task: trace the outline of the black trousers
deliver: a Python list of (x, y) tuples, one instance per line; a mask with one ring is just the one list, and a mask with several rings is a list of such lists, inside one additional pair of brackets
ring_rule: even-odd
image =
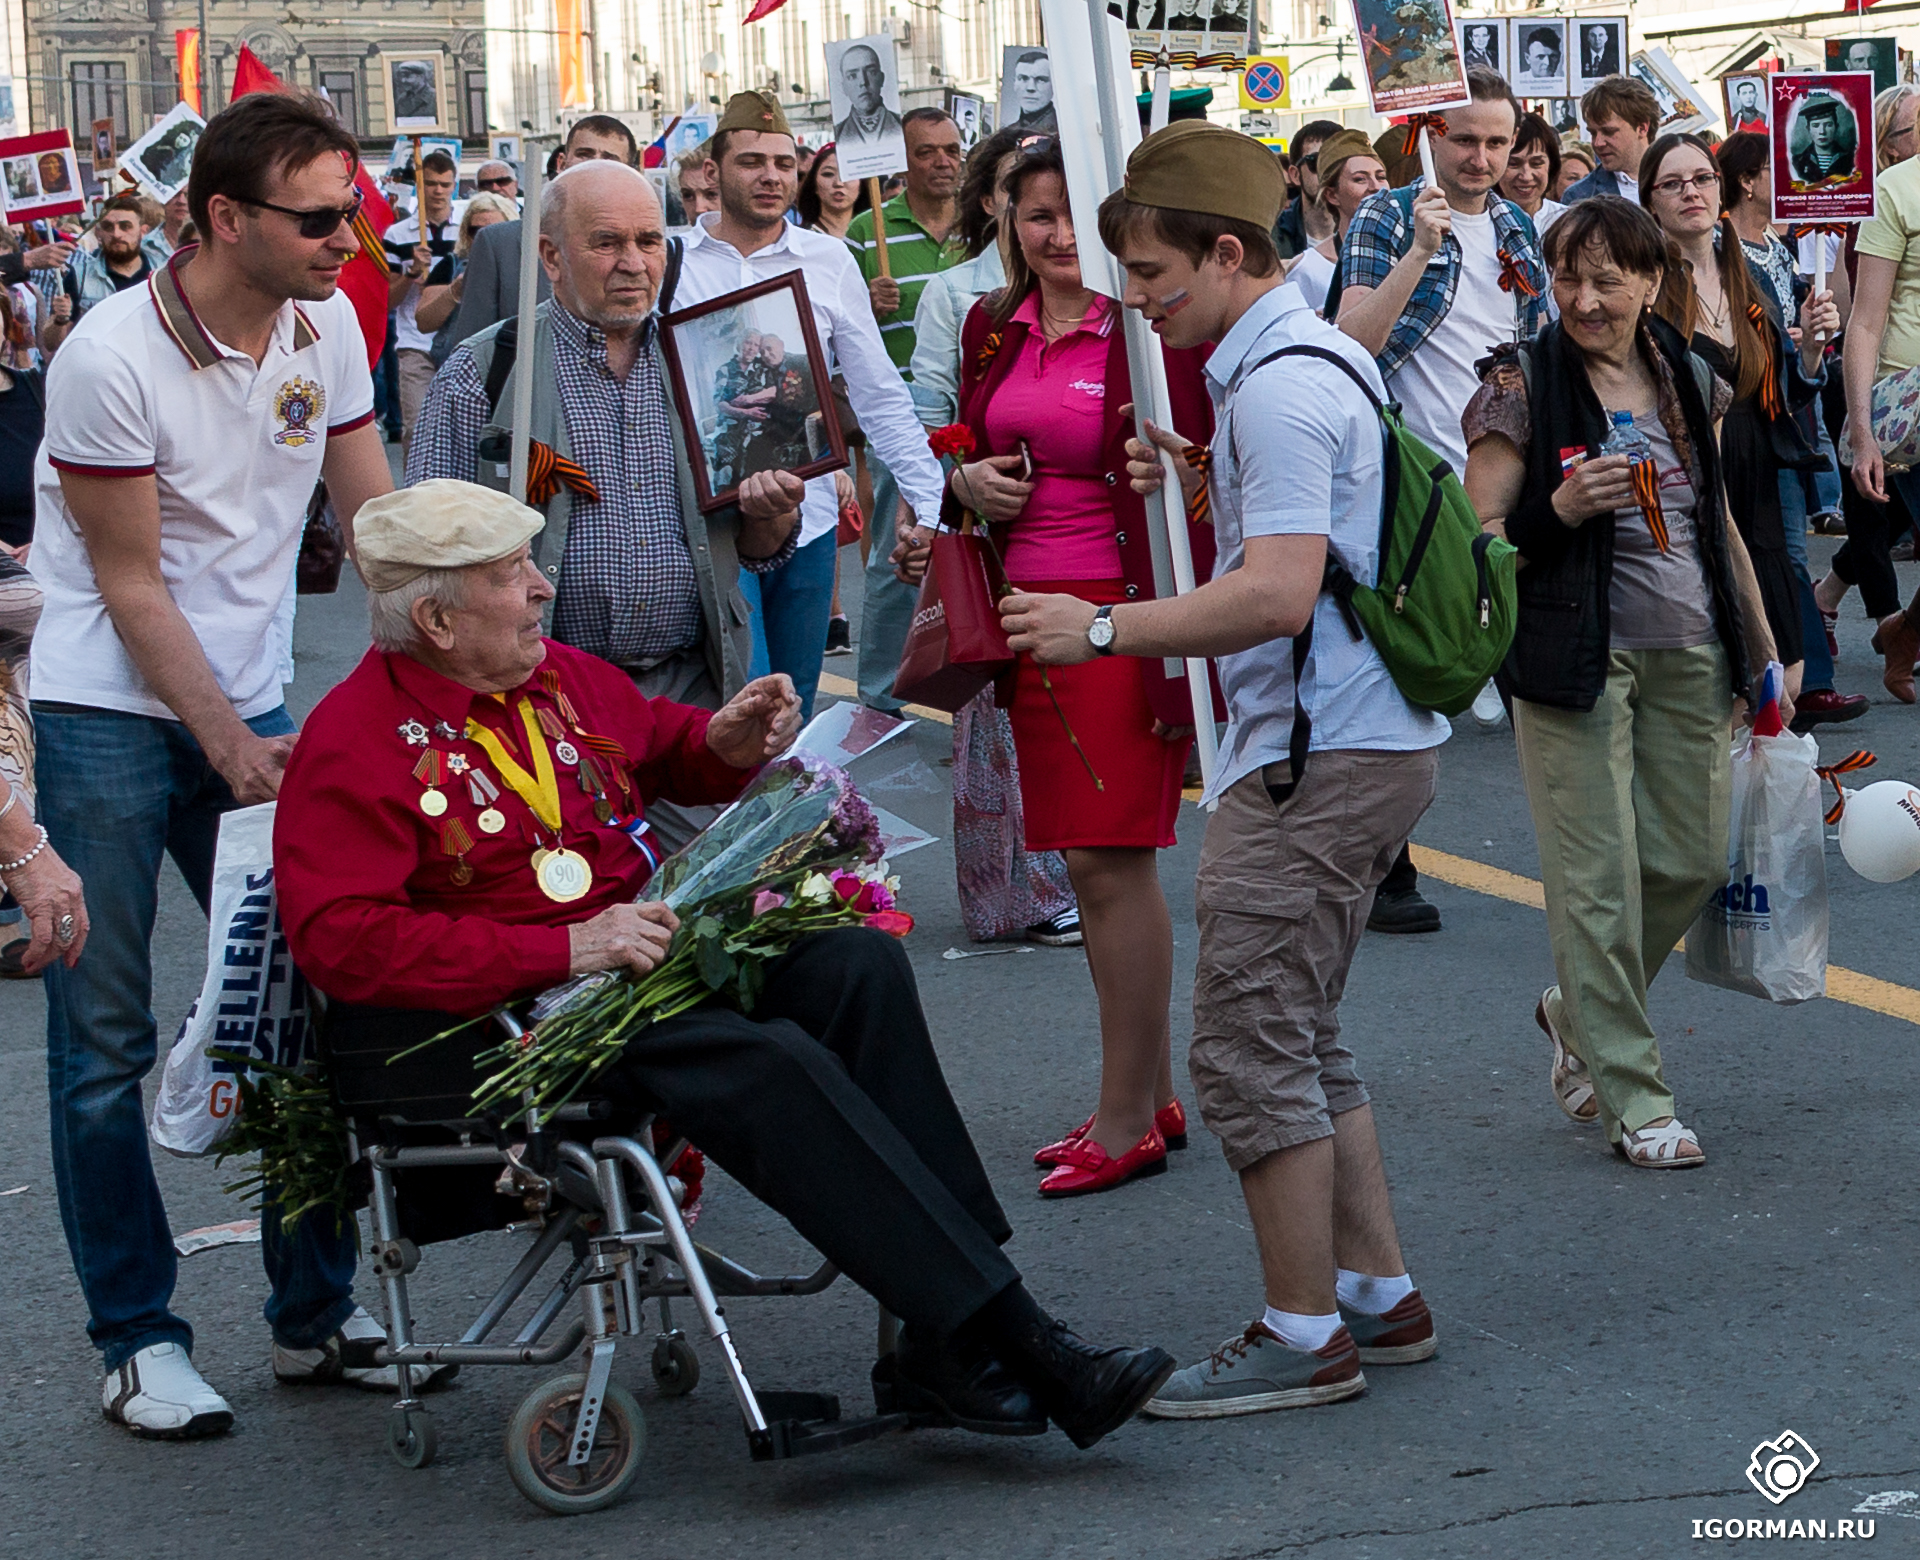
[(945, 1081), (925, 1023), (909, 961), (898, 941), (879, 932), (849, 928), (813, 935), (768, 968), (764, 993), (751, 1018), (716, 1004), (649, 1027), (600, 1078), (599, 1089), (617, 1102), (654, 1109), (764, 1203), (781, 1213), (811, 1245), (900, 1319), (947, 1334), (1020, 1277), (999, 1247), (1012, 1233)]

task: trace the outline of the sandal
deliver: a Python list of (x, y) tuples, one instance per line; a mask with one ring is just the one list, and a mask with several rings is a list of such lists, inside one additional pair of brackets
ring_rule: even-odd
[(1536, 1009), (1536, 1023), (1552, 1042), (1553, 1058), (1550, 1079), (1556, 1101), (1567, 1116), (1579, 1124), (1592, 1124), (1598, 1119), (1599, 1111), (1596, 1095), (1587, 1066), (1565, 1046), (1548, 1016), (1547, 999), (1550, 989), (1541, 996)]
[[(1705, 1155), (1694, 1133), (1676, 1119), (1671, 1118), (1663, 1125), (1650, 1125), (1634, 1131), (1625, 1131), (1620, 1142), (1615, 1145), (1616, 1151), (1635, 1165), (1646, 1168), (1685, 1168), (1705, 1164)], [(1682, 1153), (1683, 1148), (1690, 1148), (1692, 1153)]]

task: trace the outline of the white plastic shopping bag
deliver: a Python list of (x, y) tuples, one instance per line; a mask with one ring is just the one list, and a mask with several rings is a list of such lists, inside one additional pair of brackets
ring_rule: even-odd
[(153, 1141), (176, 1154), (195, 1156), (210, 1153), (232, 1128), (240, 1102), (237, 1077), (246, 1069), (208, 1054), (211, 1048), (290, 1068), (309, 1060), (312, 1053), (309, 988), (291, 962), (279, 919), (273, 886), (272, 835), (276, 804), (268, 803), (227, 813), (221, 819), (211, 893), (207, 972), (199, 996), (190, 1008), (167, 1058), (150, 1124)]
[(1786, 1005), (1825, 995), (1829, 918), (1817, 744), (1812, 736), (1776, 735), (1741, 735), (1733, 748), (1728, 875), (1687, 933), (1686, 973), (1692, 979)]

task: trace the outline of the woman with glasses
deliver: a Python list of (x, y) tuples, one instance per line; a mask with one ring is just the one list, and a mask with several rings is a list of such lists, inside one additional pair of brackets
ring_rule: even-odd
[[(1098, 1106), (1087, 1122), (1034, 1156), (1049, 1171), (1039, 1190), (1048, 1198), (1096, 1193), (1165, 1169), (1169, 1148), (1185, 1144), (1186, 1121), (1171, 1080), (1168, 1012), (1172, 985), (1172, 929), (1158, 874), (1157, 850), (1172, 847), (1193, 718), (1184, 682), (1166, 679), (1160, 662), (1102, 655), (1082, 665), (1045, 669), (1023, 656), (1004, 691), (1017, 752), (1026, 849), (1062, 851), (1078, 904), (1099, 1013), (1102, 1060)], [(1124, 473), (1132, 394), (1118, 304), (1084, 285), (1060, 150), (1050, 140), (1021, 153), (1005, 178), (1006, 285), (973, 306), (962, 333), (959, 417), (974, 433), (975, 456), (950, 474), (945, 523), (957, 524), (964, 509), (988, 521), (1007, 576), (1018, 590), (1070, 594), (1100, 606), (1153, 595), (1147, 513)], [(1196, 351), (1168, 351), (1166, 365), (1173, 425), (1202, 442), (1211, 435), (1211, 407)], [(1212, 569), (1212, 527), (1188, 523), (1197, 577)]]
[(1670, 134), (1657, 139), (1641, 160), (1640, 201), (1657, 222), (1682, 263), (1668, 267), (1654, 308), (1733, 391), (1733, 400), (1721, 424), (1720, 441), (1730, 515), (1751, 557), (1772, 638), (1786, 670), (1788, 691), (1797, 699), (1801, 686), (1803, 640), (1798, 589), (1779, 494), (1779, 473), (1816, 458), (1793, 413), (1813, 400), (1824, 380), (1824, 341), (1838, 333), (1839, 319), (1830, 290), (1808, 298), (1800, 310), (1798, 346), (1789, 338), (1780, 305), (1767, 281), (1750, 264), (1731, 220), (1720, 216), (1728, 199), (1710, 145), (1697, 134)]
[[(1730, 712), (1775, 650), (1739, 529), (1728, 523), (1716, 429), (1731, 394), (1657, 305), (1673, 271), (1668, 237), (1645, 211), (1614, 196), (1575, 203), (1547, 235), (1544, 252), (1559, 312), (1532, 344), (1501, 348), (1462, 418), (1469, 446), (1465, 487), (1485, 525), (1520, 549), (1517, 635), (1499, 680), (1512, 702), (1515, 741), (1539, 850), (1556, 983), (1541, 995), (1534, 1019), (1553, 1047), (1549, 1078), (1558, 1107), (1577, 1124), (1601, 1123), (1617, 1151), (1637, 1166), (1672, 1169), (1705, 1162), (1698, 1137), (1679, 1120), (1647, 1011), (1647, 988), (1727, 868)], [(1601, 448), (1616, 414), (1627, 413), (1652, 446), (1653, 482)], [(1661, 171), (1650, 152), (1641, 181), (1697, 176), (1694, 164)]]

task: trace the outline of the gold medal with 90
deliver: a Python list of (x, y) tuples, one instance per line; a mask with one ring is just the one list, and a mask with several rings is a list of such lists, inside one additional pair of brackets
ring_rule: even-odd
[(569, 903), (588, 893), (592, 880), (591, 868), (583, 857), (563, 847), (555, 850), (537, 849), (532, 853), (531, 862), (540, 890), (549, 898), (560, 903)]

